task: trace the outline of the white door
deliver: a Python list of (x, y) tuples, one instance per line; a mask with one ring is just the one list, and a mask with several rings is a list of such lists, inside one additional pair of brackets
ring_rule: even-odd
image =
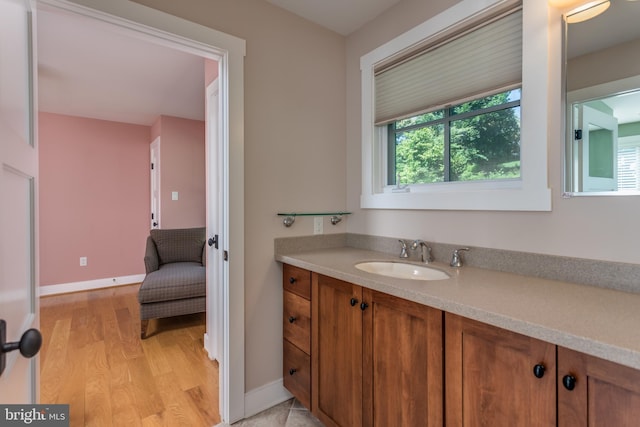
[(225, 257), (224, 250), (226, 246), (223, 242), (226, 238), (224, 220), (224, 193), (224, 148), (219, 135), (220, 129), (218, 125), (219, 109), (219, 98), (218, 81), (217, 79), (206, 88), (206, 145), (207, 177), (206, 204), (207, 230), (210, 248), (207, 259), (207, 281), (208, 291), (207, 329), (208, 341), (207, 350), (211, 358), (222, 364), (223, 344), (224, 307), (223, 298), (225, 267)]
[[(6, 321), (6, 341), (18, 342), (26, 330), (38, 327), (38, 307), (36, 290), (38, 269), (36, 260), (37, 248), (37, 158), (34, 105), (35, 60), (32, 51), (35, 22), (32, 18), (30, 2), (22, 0), (0, 0), (0, 258), (0, 318)], [(4, 404), (17, 403), (37, 403), (37, 358), (23, 358), (18, 350), (3, 354), (6, 368), (0, 377), (0, 402)]]
[(151, 219), (150, 229), (161, 228), (160, 225), (160, 137), (158, 137), (150, 144), (150, 163), (151, 161), (150, 181), (151, 189), (150, 187), (151, 199), (151, 212), (150, 221)]
[(579, 110), (582, 140), (579, 150), (581, 159), (580, 166), (578, 191), (586, 192), (613, 191), (618, 190), (617, 179), (618, 123), (617, 118), (584, 105)]

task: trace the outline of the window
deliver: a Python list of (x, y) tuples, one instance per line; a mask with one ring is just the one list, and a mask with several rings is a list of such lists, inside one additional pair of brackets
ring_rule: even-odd
[(387, 126), (389, 134), (387, 147), (389, 151), (388, 184), (425, 184), (450, 181), (467, 181), (513, 179), (520, 179), (520, 106), (521, 90), (517, 88), (445, 108), (395, 121)]
[(640, 191), (640, 135), (619, 138), (617, 162), (618, 172), (618, 190), (625, 191)]
[(534, 210), (550, 210), (551, 194), (547, 184), (547, 97), (550, 93), (549, 18), (546, 2), (531, 0), (489, 0), (482, 2), (464, 0), (446, 11), (369, 53), (361, 58), (362, 84), (362, 188), (361, 207), (392, 209)]

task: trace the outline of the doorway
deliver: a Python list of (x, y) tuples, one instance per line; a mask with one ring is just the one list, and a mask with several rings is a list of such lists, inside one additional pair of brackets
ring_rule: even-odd
[[(208, 313), (215, 310), (223, 320), (216, 327), (215, 341), (223, 347), (216, 350), (220, 368), (220, 413), (224, 422), (233, 422), (244, 417), (244, 257), (243, 190), (242, 186), (230, 187), (230, 182), (242, 183), (243, 174), (243, 59), (245, 52), (244, 41), (204, 27), (192, 32), (194, 25), (177, 18), (131, 2), (118, 0), (100, 6), (106, 9), (101, 11), (58, 0), (45, 0), (40, 3), (39, 8), (61, 13), (71, 13), (112, 25), (115, 32), (131, 34), (136, 37), (206, 58), (214, 59), (218, 64), (218, 79), (219, 85), (217, 117), (218, 138), (215, 142), (207, 138), (206, 144), (208, 151), (217, 142), (216, 152), (222, 152), (221, 162), (225, 162), (226, 176), (221, 180), (223, 193), (222, 199), (226, 204), (221, 208), (224, 230), (207, 230), (210, 235), (215, 233), (221, 236), (218, 253), (208, 256), (223, 260), (218, 271), (213, 273), (212, 263), (208, 264), (207, 277), (219, 273), (223, 279), (220, 288), (213, 290), (208, 279), (208, 294), (213, 292), (222, 296), (222, 301), (216, 301), (219, 307), (207, 306)], [(230, 192), (235, 195), (231, 198), (227, 197)], [(227, 256), (233, 252), (232, 260)], [(216, 222), (207, 220), (208, 224)]]
[(151, 210), (151, 220), (150, 229), (161, 228), (160, 215), (161, 210), (160, 209), (161, 204), (160, 195), (161, 197), (160, 184), (160, 137), (158, 137), (150, 144), (150, 163), (151, 167), (150, 176), (150, 190), (151, 198), (150, 202)]

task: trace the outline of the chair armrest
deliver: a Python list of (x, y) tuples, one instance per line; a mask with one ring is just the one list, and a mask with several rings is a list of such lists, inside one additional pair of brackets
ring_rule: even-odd
[(148, 236), (146, 242), (146, 246), (144, 259), (145, 269), (147, 274), (148, 274), (159, 269), (159, 258), (156, 246), (151, 236)]

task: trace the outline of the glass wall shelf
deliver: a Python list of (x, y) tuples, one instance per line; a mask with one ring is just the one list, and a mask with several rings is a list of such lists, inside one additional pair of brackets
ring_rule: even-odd
[(351, 212), (324, 212), (320, 213), (278, 213), (277, 216), (283, 216), (283, 223), (286, 227), (290, 227), (295, 221), (295, 216), (311, 216), (315, 217), (320, 216), (331, 216), (330, 221), (332, 225), (336, 225), (342, 220), (342, 216), (351, 214)]

